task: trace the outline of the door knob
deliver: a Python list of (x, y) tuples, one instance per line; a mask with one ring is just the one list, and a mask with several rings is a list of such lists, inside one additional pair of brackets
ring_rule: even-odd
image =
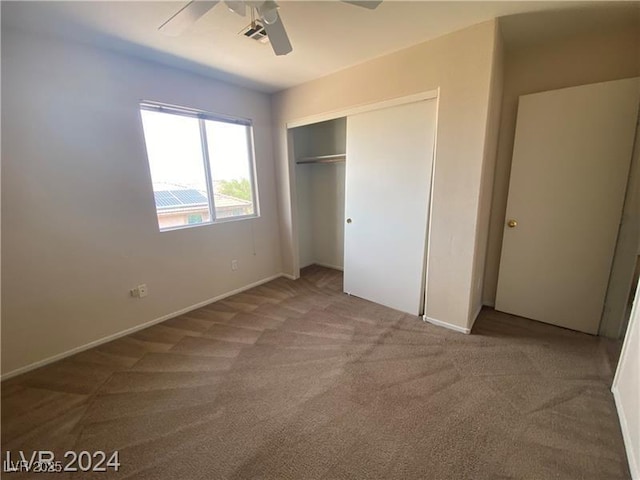
[(515, 228), (517, 225), (518, 224), (516, 220), (512, 219), (510, 219), (507, 224), (509, 228)]
[(352, 223), (352, 219), (351, 218), (347, 218), (346, 221), (346, 223), (350, 224)]

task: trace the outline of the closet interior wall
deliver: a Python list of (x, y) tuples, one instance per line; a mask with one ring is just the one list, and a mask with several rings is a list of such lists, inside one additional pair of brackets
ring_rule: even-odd
[(343, 270), (344, 260), (345, 157), (329, 160), (316, 158), (337, 155), (344, 155), (346, 150), (346, 117), (300, 127), (292, 129), (296, 176), (298, 236), (300, 268), (314, 264)]

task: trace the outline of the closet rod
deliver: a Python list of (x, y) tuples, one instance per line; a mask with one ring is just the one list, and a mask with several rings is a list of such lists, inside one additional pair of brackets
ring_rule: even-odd
[(333, 154), (331, 155), (327, 155), (307, 157), (301, 158), (296, 161), (297, 164), (322, 163), (336, 163), (341, 162), (346, 160), (346, 154)]

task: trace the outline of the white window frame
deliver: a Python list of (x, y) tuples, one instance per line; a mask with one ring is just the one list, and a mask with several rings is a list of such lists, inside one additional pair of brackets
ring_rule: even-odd
[[(256, 178), (256, 169), (253, 128), (253, 120), (208, 112), (190, 108), (171, 105), (150, 101), (140, 101), (139, 106), (140, 113), (143, 110), (161, 113), (165, 113), (194, 118), (198, 119), (200, 134), (202, 156), (210, 214), (209, 221), (193, 224), (189, 224), (172, 227), (162, 228), (158, 227), (160, 232), (164, 232), (230, 222), (260, 217), (257, 183)], [(215, 202), (214, 193), (205, 123), (206, 120), (242, 125), (247, 127), (247, 140), (249, 167), (249, 178), (252, 196), (253, 213), (248, 215), (238, 215), (220, 219), (216, 218)], [(148, 152), (146, 160), (149, 164)], [(157, 217), (157, 208), (154, 201)], [(146, 136), (145, 139), (145, 150), (146, 148)], [(153, 185), (153, 176), (151, 180)]]

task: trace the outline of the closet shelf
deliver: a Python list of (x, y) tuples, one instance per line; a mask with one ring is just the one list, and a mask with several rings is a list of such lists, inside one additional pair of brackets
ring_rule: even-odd
[(342, 162), (346, 160), (346, 154), (333, 154), (331, 155), (326, 155), (306, 157), (301, 158), (296, 160), (297, 164), (324, 163), (335, 163)]

